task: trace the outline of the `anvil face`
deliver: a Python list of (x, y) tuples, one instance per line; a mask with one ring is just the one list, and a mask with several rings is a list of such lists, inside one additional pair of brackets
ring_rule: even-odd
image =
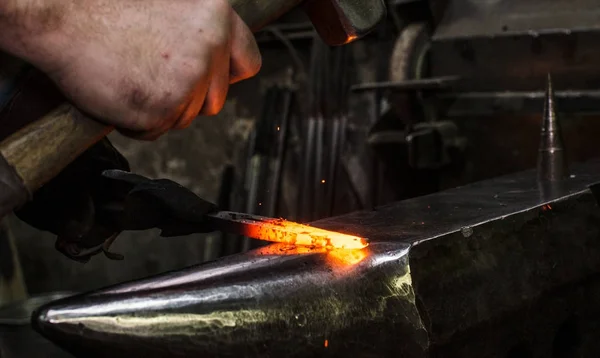
[[(590, 342), (598, 339), (581, 318), (600, 314), (597, 303), (600, 295), (600, 212), (591, 185), (600, 182), (600, 160), (572, 167), (569, 179), (540, 186), (535, 171), (519, 173), (362, 212), (316, 222), (312, 225), (370, 238), (370, 245), (364, 250), (333, 251), (287, 246), (278, 244), (181, 270), (61, 300), (42, 307), (34, 318), (35, 329), (64, 348), (80, 357), (322, 357), (505, 357), (516, 349), (524, 349), (536, 356), (550, 356), (555, 338), (565, 324), (577, 324)], [(599, 347), (587, 347), (595, 357)]]

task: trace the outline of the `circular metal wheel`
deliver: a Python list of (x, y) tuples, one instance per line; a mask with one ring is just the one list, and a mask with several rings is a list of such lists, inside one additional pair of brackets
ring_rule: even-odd
[[(428, 56), (430, 47), (431, 32), (429, 24), (422, 22), (410, 24), (406, 26), (399, 36), (395, 44), (390, 58), (389, 73), (389, 80), (395, 82), (424, 78), (429, 72)], [(389, 103), (394, 114), (398, 116), (406, 125), (410, 125), (421, 120), (424, 116), (422, 102), (422, 94), (419, 92), (414, 93), (406, 92), (391, 92), (389, 96)]]

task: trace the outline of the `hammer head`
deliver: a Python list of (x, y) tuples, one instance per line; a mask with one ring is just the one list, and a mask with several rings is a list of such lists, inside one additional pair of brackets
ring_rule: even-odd
[(257, 31), (298, 5), (303, 4), (307, 13), (318, 33), (328, 45), (333, 46), (345, 44), (365, 35), (387, 16), (384, 0), (260, 0), (229, 0), (231, 5), (245, 22), (253, 31)]
[(386, 8), (384, 0), (306, 0), (304, 4), (305, 10), (312, 22), (317, 32), (328, 45), (335, 46), (346, 44), (364, 36), (377, 26), (386, 17)]

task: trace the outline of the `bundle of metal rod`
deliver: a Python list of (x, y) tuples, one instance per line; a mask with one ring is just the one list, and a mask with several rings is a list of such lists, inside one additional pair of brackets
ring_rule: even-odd
[[(231, 210), (233, 202), (233, 198), (235, 193), (235, 186), (236, 172), (234, 166), (229, 165), (224, 170), (222, 174), (217, 205), (223, 210)], [(220, 235), (219, 249), (217, 257), (220, 257), (238, 253), (241, 248), (240, 240), (236, 240), (236, 236), (223, 232)], [(210, 249), (205, 246), (205, 249)]]
[(297, 216), (299, 221), (310, 221), (314, 216), (314, 202), (316, 189), (315, 180), (315, 172), (320, 172), (320, 159), (316, 155), (317, 150), (316, 145), (318, 133), (317, 123), (318, 117), (322, 115), (319, 105), (320, 80), (322, 65), (322, 53), (328, 50), (326, 47), (319, 39), (315, 38), (312, 46), (310, 63), (308, 81), (308, 118), (302, 119), (301, 126), (303, 133), (303, 151), (301, 181), (299, 185), (298, 204)]
[[(249, 141), (248, 155), (245, 173), (242, 183), (243, 187), (241, 195), (235, 205), (235, 209), (247, 213), (273, 217), (278, 216), (278, 205), (281, 182), (281, 176), (285, 154), (286, 143), (290, 113), (293, 97), (293, 91), (289, 88), (281, 86), (273, 86), (267, 90), (263, 112), (256, 124)], [(255, 245), (250, 238), (243, 238), (241, 244), (240, 251), (246, 251)]]
[(343, 153), (347, 127), (347, 101), (349, 89), (349, 56), (347, 47), (339, 47), (334, 49), (333, 54), (333, 88), (330, 90), (333, 96), (332, 103), (332, 118), (330, 128), (330, 136), (329, 151), (330, 155), (328, 172), (326, 180), (326, 184), (327, 194), (326, 198), (328, 206), (327, 216), (334, 215), (335, 204), (340, 168), (341, 157)]
[(309, 78), (309, 117), (304, 120), (304, 139), (302, 175), (302, 180), (299, 186), (299, 205), (298, 214), (299, 220), (308, 221), (317, 219), (332, 215), (334, 206), (335, 198), (336, 179), (346, 131), (346, 102), (348, 83), (347, 77), (348, 57), (347, 47), (329, 48), (319, 39), (315, 39), (313, 44)]

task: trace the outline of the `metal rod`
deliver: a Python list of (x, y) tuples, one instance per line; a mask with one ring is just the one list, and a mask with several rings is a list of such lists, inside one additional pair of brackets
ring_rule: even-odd
[[(276, 88), (272, 87), (267, 90), (261, 116), (255, 124), (255, 143), (253, 147), (253, 152), (247, 172), (248, 178), (248, 185), (245, 212), (251, 214), (258, 214), (261, 209), (262, 203), (262, 197), (267, 189), (265, 179), (268, 175), (268, 166), (269, 162), (268, 153), (269, 144), (265, 143), (269, 140), (269, 130), (273, 123), (273, 117), (276, 111), (275, 107), (279, 98), (279, 92)], [(248, 237), (244, 237), (242, 241), (242, 251), (246, 251), (250, 249), (252, 245), (252, 239)]]
[(461, 79), (459, 76), (445, 76), (445, 77), (417, 79), (398, 81), (387, 81), (371, 83), (358, 84), (351, 86), (351, 91), (356, 92), (376, 91), (379, 90), (386, 89), (394, 91), (411, 91), (416, 90), (439, 89), (446, 88)]
[(346, 96), (347, 70), (346, 55), (347, 57), (347, 47), (335, 48), (335, 58), (333, 66), (333, 79), (335, 83), (332, 91), (335, 95), (333, 102), (334, 106), (333, 118), (331, 126), (331, 144), (329, 168), (327, 187), (328, 191), (327, 198), (327, 204), (328, 206), (327, 215), (332, 216), (334, 211), (336, 188), (338, 186), (337, 179), (337, 174), (342, 152), (341, 147), (343, 138), (341, 133), (342, 119), (345, 115), (345, 109), (344, 105)]
[(313, 150), (315, 139), (315, 130), (316, 122), (314, 118), (309, 118), (306, 122), (306, 126), (304, 148), (302, 178), (302, 183), (299, 192), (299, 205), (300, 203), (299, 217), (301, 221), (310, 221), (312, 216), (311, 212), (312, 208), (312, 194), (313, 187), (311, 178), (314, 167), (313, 154)]
[[(235, 172), (235, 167), (231, 165), (227, 165), (223, 171), (217, 204), (221, 210), (232, 210), (232, 193), (234, 192)], [(220, 236), (220, 242), (218, 256), (219, 257), (232, 254), (238, 251), (236, 247), (236, 237), (226, 233), (222, 232)]]
[(322, 214), (324, 205), (324, 190), (325, 179), (323, 179), (324, 153), (323, 147), (325, 124), (325, 120), (321, 114), (315, 121), (315, 140), (314, 163), (314, 175), (312, 179), (314, 188), (313, 195), (314, 196), (312, 209), (313, 215), (311, 216), (311, 220), (322, 218)]
[(281, 191), (281, 185), (282, 177), (281, 175), (284, 162), (287, 142), (288, 130), (288, 126), (291, 108), (293, 93), (290, 89), (284, 88), (280, 90), (283, 92), (281, 102), (282, 106), (280, 120), (276, 129), (276, 139), (275, 152), (273, 162), (273, 168), (271, 177), (269, 181), (269, 187), (268, 198), (266, 201), (265, 215), (270, 216), (278, 216), (278, 204)]

